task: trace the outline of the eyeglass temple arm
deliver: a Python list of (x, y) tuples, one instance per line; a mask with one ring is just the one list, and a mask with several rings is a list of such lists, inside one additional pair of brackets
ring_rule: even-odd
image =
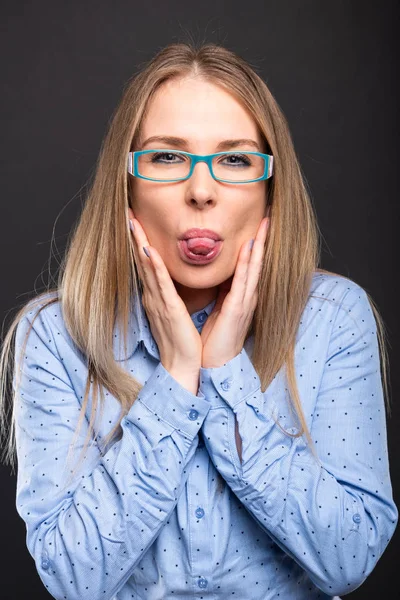
[(269, 156), (268, 167), (268, 177), (270, 177), (272, 175), (273, 171), (273, 165), (274, 159), (272, 155), (267, 155)]

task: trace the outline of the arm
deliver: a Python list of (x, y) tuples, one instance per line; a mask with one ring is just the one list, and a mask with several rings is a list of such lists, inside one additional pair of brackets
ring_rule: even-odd
[[(200, 369), (200, 388), (206, 396), (215, 401), (217, 407), (210, 410), (203, 425), (204, 439), (213, 462), (234, 492), (259, 524), (279, 546), (301, 566), (320, 589), (330, 595), (348, 593), (359, 587), (371, 572), (384, 551), (396, 527), (399, 514), (392, 497), (388, 458), (384, 401), (382, 391), (375, 321), (365, 292), (358, 286), (349, 292), (337, 313), (329, 341), (326, 359), (316, 356), (323, 362), (320, 377), (313, 359), (301, 387), (311, 396), (315, 387), (316, 401), (310, 406), (300, 387), (300, 396), (310, 409), (305, 411), (306, 418), (312, 413), (311, 435), (322, 464), (317, 463), (303, 438), (291, 438), (285, 435), (274, 422), (285, 400), (286, 389), (277, 376), (263, 395), (260, 389), (260, 382), (245, 349), (224, 366), (213, 369)], [(239, 458), (234, 434), (236, 418), (242, 443), (242, 463)]]
[[(66, 456), (77, 424), (80, 404), (61, 359), (54, 347), (51, 330), (43, 311), (36, 319), (28, 338), (21, 377), (21, 385), (15, 406), (18, 470), (16, 504), (18, 513), (26, 524), (28, 549), (34, 559), (42, 582), (54, 597), (75, 600), (111, 599), (124, 584), (141, 558), (156, 538), (175, 506), (186, 479), (186, 468), (195, 451), (194, 439), (210, 406), (202, 395), (195, 396), (180, 385), (159, 363), (121, 424), (122, 436), (102, 457), (97, 444), (89, 445), (83, 469), (68, 488), (64, 484)], [(17, 357), (30, 321), (25, 317), (17, 328), (16, 351)], [(79, 452), (86, 436), (87, 427), (83, 427), (77, 446)]]

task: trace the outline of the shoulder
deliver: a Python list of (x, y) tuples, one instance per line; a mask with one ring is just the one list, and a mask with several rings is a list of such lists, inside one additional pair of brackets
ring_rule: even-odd
[(23, 308), (21, 309), (20, 314), (19, 328), (21, 329), (32, 325), (36, 330), (46, 326), (47, 322), (52, 323), (51, 315), (55, 309), (60, 309), (60, 304), (57, 291), (45, 292), (29, 300)]
[(359, 294), (361, 296), (365, 294), (365, 292), (363, 288), (353, 280), (347, 277), (327, 271), (319, 270), (314, 271), (310, 291), (310, 297), (321, 297), (321, 299), (327, 299), (333, 303), (341, 303), (347, 295)]
[(371, 308), (369, 295), (363, 287), (353, 280), (344, 276), (326, 271), (314, 271), (307, 304), (320, 300), (322, 302), (326, 301), (332, 305), (332, 308), (338, 312), (345, 310), (357, 305), (361, 308), (366, 309)]
[[(20, 346), (24, 342), (26, 335), (28, 344), (40, 342), (41, 347), (46, 346), (55, 353), (66, 346), (75, 346), (70, 335), (66, 329), (62, 313), (62, 306), (57, 291), (52, 291), (41, 294), (35, 298), (29, 300), (23, 309), (21, 317), (16, 330), (16, 346)], [(40, 348), (35, 346), (35, 350)]]
[(15, 365), (24, 365), (24, 370), (32, 381), (46, 382), (50, 385), (54, 385), (54, 380), (61, 381), (69, 388), (71, 388), (82, 398), (86, 383), (88, 373), (86, 357), (76, 344), (66, 328), (62, 310), (62, 303), (59, 299), (57, 294), (47, 294), (35, 298), (27, 303), (23, 310), (23, 315), (17, 327), (15, 341)]
[(321, 316), (317, 320), (321, 326), (322, 322), (332, 330), (337, 329), (341, 330), (349, 328), (353, 330), (357, 328), (360, 333), (376, 327), (372, 299), (363, 287), (353, 280), (344, 276), (324, 271), (315, 271), (313, 277), (309, 295), (304, 313), (317, 313)]

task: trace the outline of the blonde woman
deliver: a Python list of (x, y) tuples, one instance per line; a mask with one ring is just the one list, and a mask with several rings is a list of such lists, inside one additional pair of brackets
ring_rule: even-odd
[(213, 43), (197, 47), (185, 43), (166, 46), (128, 83), (101, 150), (94, 181), (66, 254), (57, 287), (23, 305), (4, 339), (2, 357), (2, 418), (6, 425), (6, 375), (12, 379), (12, 418), (5, 455), (12, 465), (15, 452), (18, 460), (16, 509), (27, 527), (27, 545), (44, 586), (53, 597), (64, 600), (210, 598), (305, 600), (332, 598), (358, 588), (373, 570), (394, 533), (398, 518), (389, 473), (385, 411), (388, 405), (383, 321), (367, 292), (349, 278), (320, 269), (318, 229), (285, 118), (263, 80), (241, 57)]

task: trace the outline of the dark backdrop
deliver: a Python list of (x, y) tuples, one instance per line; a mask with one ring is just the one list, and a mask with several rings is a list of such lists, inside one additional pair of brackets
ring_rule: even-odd
[[(398, 271), (395, 256), (395, 227), (399, 225), (397, 165), (399, 159), (397, 70), (396, 57), (399, 14), (397, 2), (371, 3), (350, 0), (330, 1), (236, 1), (170, 2), (134, 0), (64, 2), (48, 1), (25, 2), (3, 1), (0, 8), (1, 104), (0, 116), (1, 188), (1, 322), (7, 325), (16, 305), (41, 289), (63, 254), (67, 236), (80, 211), (86, 184), (92, 172), (107, 123), (121, 95), (124, 83), (160, 48), (173, 41), (182, 41), (190, 35), (196, 40), (218, 42), (237, 52), (251, 63), (267, 83), (287, 117), (301, 164), (310, 189), (323, 238), (322, 266), (352, 278), (372, 295), (386, 323), (390, 344), (392, 416), (388, 418), (389, 457), (396, 504), (400, 505), (399, 450), (396, 441), (400, 412), (397, 400), (399, 388), (399, 330), (397, 288)], [(5, 466), (1, 466), (1, 549), (2, 597), (15, 600), (49, 598), (25, 545), (25, 526), (15, 510), (16, 477)], [(392, 597), (387, 582), (397, 582), (400, 535), (397, 531), (369, 579), (350, 597), (365, 600), (380, 596)]]

